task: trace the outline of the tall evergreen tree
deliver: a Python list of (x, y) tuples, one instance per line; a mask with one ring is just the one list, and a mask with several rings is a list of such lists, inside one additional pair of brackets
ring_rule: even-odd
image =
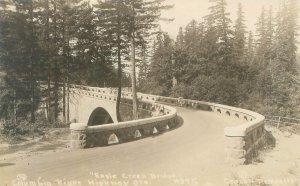
[(267, 47), (266, 44), (267, 39), (266, 34), (266, 28), (267, 24), (266, 17), (266, 12), (264, 7), (262, 7), (261, 13), (257, 23), (256, 26), (257, 26), (256, 31), (256, 38), (257, 36), (256, 43), (256, 63), (262, 67), (265, 66), (265, 59), (266, 51), (265, 51)]
[[(1, 69), (5, 70), (5, 75), (4, 75), (6, 94), (1, 97), (3, 113), (2, 117), (12, 121), (13, 125), (17, 128), (17, 126), (21, 120), (28, 120), (31, 125), (35, 122), (35, 112), (39, 103), (39, 94), (37, 90), (39, 87), (37, 86), (36, 77), (39, 71), (38, 70), (41, 59), (42, 50), (39, 46), (39, 41), (37, 36), (38, 32), (35, 20), (36, 18), (34, 13), (35, 3), (34, 1), (28, 1), (24, 2), (20, 1), (15, 1), (9, 4), (9, 5), (16, 8), (14, 10), (4, 7), (1, 11), (1, 27), (0, 31), (1, 36), (0, 53)], [(27, 119), (27, 113), (30, 113), (30, 120)]]
[(176, 38), (176, 47), (179, 48), (183, 47), (184, 45), (184, 39), (183, 28), (181, 27), (180, 26), (179, 31)]
[(156, 40), (156, 44), (152, 58), (149, 67), (148, 78), (144, 85), (142, 90), (145, 90), (153, 94), (163, 95), (168, 96), (172, 90), (172, 80), (174, 67), (172, 64), (172, 57), (174, 45), (174, 41), (172, 40), (168, 34), (162, 32), (157, 35)]
[(202, 42), (204, 33), (203, 32), (204, 28), (203, 25), (194, 20), (193, 20), (185, 27), (185, 31), (183, 39), (184, 39), (184, 44), (185, 48), (184, 49), (191, 53), (191, 55), (199, 57), (201, 57), (199, 48), (201, 47)]
[(234, 60), (236, 60), (241, 63), (244, 58), (245, 51), (246, 35), (245, 37), (246, 31), (246, 27), (244, 22), (244, 20), (245, 22), (241, 3), (238, 4), (238, 9), (237, 18), (235, 24), (234, 32), (233, 47)]
[(268, 15), (266, 19), (266, 39), (265, 43), (266, 49), (264, 57), (265, 57), (265, 63), (267, 66), (270, 62), (271, 64), (272, 54), (272, 47), (274, 40), (274, 29), (275, 25), (273, 19), (273, 15), (272, 6), (270, 6)]
[(229, 13), (227, 12), (226, 11), (226, 6), (227, 4), (225, 0), (209, 0), (214, 4), (209, 8), (211, 13), (207, 16), (212, 18), (211, 19), (217, 31), (218, 39), (218, 45), (219, 45), (218, 49), (218, 53), (219, 57), (218, 61), (222, 63), (228, 63), (230, 60), (232, 53), (232, 31), (230, 27), (231, 21), (229, 17)]
[(254, 56), (254, 40), (253, 36), (252, 31), (249, 31), (248, 37), (247, 40), (247, 49), (246, 56), (245, 54), (246, 60), (248, 65), (252, 65), (253, 64)]
[(122, 92), (122, 59), (122, 55), (127, 55), (126, 48), (128, 44), (127, 34), (125, 28), (125, 23), (126, 17), (125, 19), (126, 8), (125, 4), (120, 0), (115, 1), (107, 1), (103, 2), (98, 0), (98, 5), (96, 5), (97, 10), (96, 13), (98, 17), (99, 23), (104, 29), (102, 33), (111, 43), (110, 46), (116, 59), (118, 68), (118, 91), (116, 108), (118, 121), (121, 121), (120, 108), (121, 96)]
[(297, 18), (298, 14), (297, 7), (297, 1), (293, 0), (289, 0), (283, 4), (279, 13), (276, 33), (274, 47), (275, 56), (270, 65), (270, 67), (272, 74), (272, 93), (271, 91), (272, 100), (271, 100), (274, 106), (280, 115), (295, 115), (294, 111), (298, 107), (297, 102), (300, 99), (297, 93), (299, 91), (299, 87), (295, 78), (299, 75), (296, 62), (296, 53), (297, 49), (296, 45), (297, 23)]
[(126, 19), (126, 30), (127, 30), (130, 43), (130, 51), (131, 73), (132, 84), (133, 106), (133, 117), (135, 120), (138, 116), (137, 114), (138, 106), (136, 88), (136, 46), (142, 44), (146, 43), (146, 39), (153, 31), (153, 30), (158, 28), (158, 23), (161, 14), (161, 10), (166, 9), (171, 7), (169, 6), (165, 6), (162, 4), (165, 0), (151, 0), (147, 1), (141, 0), (126, 0), (124, 4), (126, 5), (126, 11), (125, 15)]

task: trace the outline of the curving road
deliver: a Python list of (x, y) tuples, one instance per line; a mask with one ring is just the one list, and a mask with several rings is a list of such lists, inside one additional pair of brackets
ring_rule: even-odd
[(0, 160), (0, 185), (19, 185), (28, 183), (28, 185), (66, 185), (131, 185), (202, 185), (223, 185), (224, 174), (228, 172), (228, 166), (224, 162), (225, 153), (224, 148), (225, 142), (223, 134), (223, 130), (225, 126), (236, 125), (242, 121), (232, 119), (228, 117), (209, 112), (182, 108), (177, 108), (178, 114), (184, 121), (183, 125), (177, 129), (154, 137), (145, 138), (137, 141), (111, 146), (80, 150), (55, 152), (27, 157), (21, 160)]

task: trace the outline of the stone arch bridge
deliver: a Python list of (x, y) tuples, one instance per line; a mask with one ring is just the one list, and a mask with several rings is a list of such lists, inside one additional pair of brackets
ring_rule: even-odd
[[(104, 146), (136, 140), (146, 137), (150, 137), (167, 132), (179, 127), (186, 118), (180, 118), (177, 114), (182, 108), (190, 110), (192, 112), (202, 111), (210, 114), (214, 117), (221, 117), (224, 122), (219, 124), (223, 129), (223, 135), (218, 136), (224, 141), (223, 149), (226, 161), (235, 164), (243, 164), (251, 162), (258, 152), (265, 144), (264, 116), (251, 111), (219, 104), (187, 99), (167, 97), (138, 93), (139, 107), (139, 120), (133, 120), (125, 117), (131, 113), (132, 95), (129, 91), (123, 91), (122, 95), (121, 108), (122, 122), (118, 122), (116, 118), (116, 89), (108, 88), (102, 88), (72, 85), (70, 89), (70, 118), (73, 122), (70, 127), (72, 136), (71, 143), (72, 148), (87, 148), (99, 146)], [(196, 123), (202, 123), (201, 116), (192, 122)]]
[[(73, 122), (70, 126), (71, 134), (71, 146), (75, 149), (63, 148), (64, 150), (29, 156), (23, 155), (20, 161), (0, 160), (5, 163), (0, 162), (0, 185), (25, 185), (24, 179), (30, 185), (30, 181), (39, 185), (156, 185), (187, 185), (192, 186), (201, 185), (224, 185), (224, 178), (232, 178), (233, 173), (230, 168), (236, 165), (251, 163), (265, 143), (265, 137), (267, 133), (264, 128), (264, 116), (251, 111), (219, 104), (179, 98), (172, 98), (138, 93), (140, 119), (136, 120), (126, 116), (131, 112), (132, 94), (124, 89), (121, 107), (122, 122), (117, 122), (115, 114), (116, 89), (102, 88), (73, 85), (70, 88), (70, 118)], [(236, 167), (245, 169), (242, 165)]]

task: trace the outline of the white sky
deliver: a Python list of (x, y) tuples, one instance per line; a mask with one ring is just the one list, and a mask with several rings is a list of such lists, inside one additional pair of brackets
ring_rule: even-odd
[[(172, 9), (166, 10), (162, 13), (162, 17), (170, 18), (174, 18), (175, 20), (169, 23), (163, 22), (162, 21), (161, 26), (162, 30), (168, 32), (174, 40), (178, 32), (180, 26), (184, 27), (193, 19), (197, 20), (201, 20), (203, 17), (209, 13), (208, 7), (212, 5), (208, 0), (166, 0), (166, 4), (173, 5), (175, 6)], [(230, 16), (234, 24), (237, 12), (238, 3), (241, 2), (242, 4), (246, 22), (246, 25), (250, 30), (255, 31), (255, 24), (257, 21), (257, 19), (261, 12), (262, 6), (265, 6), (265, 9), (269, 9), (269, 5), (273, 7), (273, 11), (277, 11), (279, 6), (280, 0), (226, 0), (227, 4), (227, 10), (230, 14)], [(299, 24), (300, 23), (300, 19), (298, 19)]]
[[(167, 18), (174, 18), (174, 21), (170, 22), (161, 22), (160, 24), (162, 30), (168, 32), (173, 39), (175, 39), (180, 26), (184, 27), (193, 19), (198, 20), (196, 21), (202, 20), (203, 17), (209, 13), (208, 7), (212, 5), (208, 0), (166, 0), (164, 4), (170, 5), (174, 5), (173, 9), (167, 10), (162, 11), (162, 17)], [(229, 13), (232, 20), (232, 24), (234, 24), (236, 18), (238, 3), (241, 2), (243, 8), (247, 30), (251, 30), (255, 33), (255, 25), (259, 16), (263, 5), (267, 11), (271, 5), (275, 16), (275, 12), (277, 12), (279, 5), (283, 0), (226, 0), (227, 4), (227, 12)], [(299, 12), (298, 19), (298, 24), (300, 27), (300, 0), (298, 0), (298, 8)], [(298, 49), (299, 47), (298, 53), (300, 50), (300, 33), (299, 31), (298, 42)], [(89, 0), (92, 2), (96, 2), (96, 0)]]

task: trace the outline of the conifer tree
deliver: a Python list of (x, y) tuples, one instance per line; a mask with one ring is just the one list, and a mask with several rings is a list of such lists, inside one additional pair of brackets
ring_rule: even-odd
[(146, 38), (156, 29), (158, 28), (158, 22), (160, 18), (161, 10), (170, 8), (170, 6), (166, 6), (162, 4), (165, 0), (151, 0), (147, 1), (143, 0), (126, 0), (124, 4), (126, 5), (126, 11), (125, 15), (126, 19), (126, 28), (128, 36), (130, 43), (130, 51), (131, 73), (132, 86), (133, 104), (133, 118), (137, 120), (138, 116), (137, 114), (138, 106), (136, 88), (136, 48), (137, 46), (146, 42)]
[(184, 45), (184, 39), (183, 28), (181, 27), (180, 26), (179, 31), (176, 38), (176, 47), (178, 48), (182, 48)]
[(247, 40), (247, 50), (246, 54), (245, 58), (246, 56), (246, 61), (248, 65), (252, 65), (253, 64), (254, 54), (254, 41), (252, 31), (249, 31), (248, 37)]
[(231, 21), (229, 17), (229, 13), (227, 12), (226, 11), (226, 6), (227, 4), (225, 0), (209, 0), (214, 4), (209, 8), (211, 13), (207, 16), (213, 21), (213, 25), (216, 29), (217, 30), (218, 42), (219, 47), (218, 52), (219, 57), (218, 61), (222, 63), (228, 63), (230, 60), (232, 53), (232, 40), (231, 42), (232, 36), (232, 31), (230, 27)]
[(235, 24), (234, 33), (233, 46), (234, 60), (236, 60), (241, 63), (244, 58), (245, 51), (246, 35), (245, 37), (246, 31), (246, 27), (244, 21), (244, 17), (241, 3), (238, 4), (238, 9), (237, 18)]
[[(175, 69), (174, 70), (174, 65), (172, 63), (172, 57), (174, 45), (174, 42), (167, 33), (162, 32), (157, 35), (155, 42), (156, 44), (153, 55), (151, 59), (151, 62), (149, 66), (148, 78), (146, 84), (143, 86), (148, 88), (146, 89), (153, 94), (163, 95), (168, 96), (172, 90), (172, 83), (173, 71), (179, 71)], [(176, 56), (173, 57), (176, 58)]]
[(266, 34), (266, 28), (267, 24), (266, 17), (266, 12), (264, 7), (263, 6), (261, 12), (260, 16), (256, 25), (257, 26), (256, 31), (256, 38), (257, 36), (256, 43), (256, 63), (260, 66), (262, 67), (265, 66), (265, 59), (266, 51), (265, 51), (267, 47), (266, 44), (267, 39)]
[(199, 24), (197, 21), (193, 20), (185, 27), (184, 40), (184, 49), (188, 51), (187, 52), (191, 53), (191, 55), (200, 57), (199, 54), (199, 48), (201, 45), (203, 34), (203, 25)]
[[(17, 126), (21, 120), (28, 120), (32, 127), (35, 122), (35, 112), (39, 103), (39, 94), (36, 79), (39, 71), (38, 69), (40, 65), (42, 51), (39, 45), (39, 41), (37, 36), (39, 32), (36, 25), (34, 10), (36, 3), (35, 1), (14, 1), (4, 5), (1, 11), (0, 48), (0, 60), (1, 69), (5, 70), (5, 75), (4, 75), (6, 94), (1, 97), (1, 101), (4, 101), (2, 108), (4, 108), (2, 117), (12, 121), (15, 128), (17, 128)], [(27, 119), (28, 112), (30, 115), (30, 119)], [(8, 4), (12, 8), (7, 8)]]
[(266, 42), (266, 47), (265, 58), (266, 64), (267, 66), (270, 62), (271, 64), (272, 54), (272, 48), (274, 37), (274, 29), (275, 25), (273, 19), (273, 15), (272, 6), (270, 6), (268, 15), (266, 19)]
[(282, 6), (278, 16), (277, 17), (277, 28), (275, 37), (274, 50), (275, 53), (272, 62), (269, 67), (272, 73), (272, 89), (271, 94), (272, 98), (271, 102), (274, 106), (277, 111), (281, 115), (295, 115), (294, 111), (298, 107), (297, 103), (299, 99), (297, 95), (299, 88), (295, 79), (299, 74), (296, 63), (296, 53), (297, 49), (296, 45), (297, 23), (297, 18), (298, 14), (297, 7), (297, 1), (293, 0), (290, 0), (285, 2)]
[(114, 57), (112, 57), (116, 59), (118, 68), (118, 84), (117, 82), (118, 89), (117, 102), (116, 107), (117, 117), (118, 121), (121, 121), (120, 108), (121, 97), (122, 91), (122, 59), (126, 58), (127, 53), (126, 48), (128, 44), (128, 38), (127, 33), (125, 29), (125, 22), (126, 20), (125, 15), (126, 11), (126, 6), (123, 1), (117, 0), (115, 1), (111, 0), (103, 2), (98, 0), (98, 5), (96, 5), (97, 10), (96, 13), (98, 17), (98, 25), (103, 28), (103, 34), (106, 39), (111, 41), (110, 48), (112, 49)]

